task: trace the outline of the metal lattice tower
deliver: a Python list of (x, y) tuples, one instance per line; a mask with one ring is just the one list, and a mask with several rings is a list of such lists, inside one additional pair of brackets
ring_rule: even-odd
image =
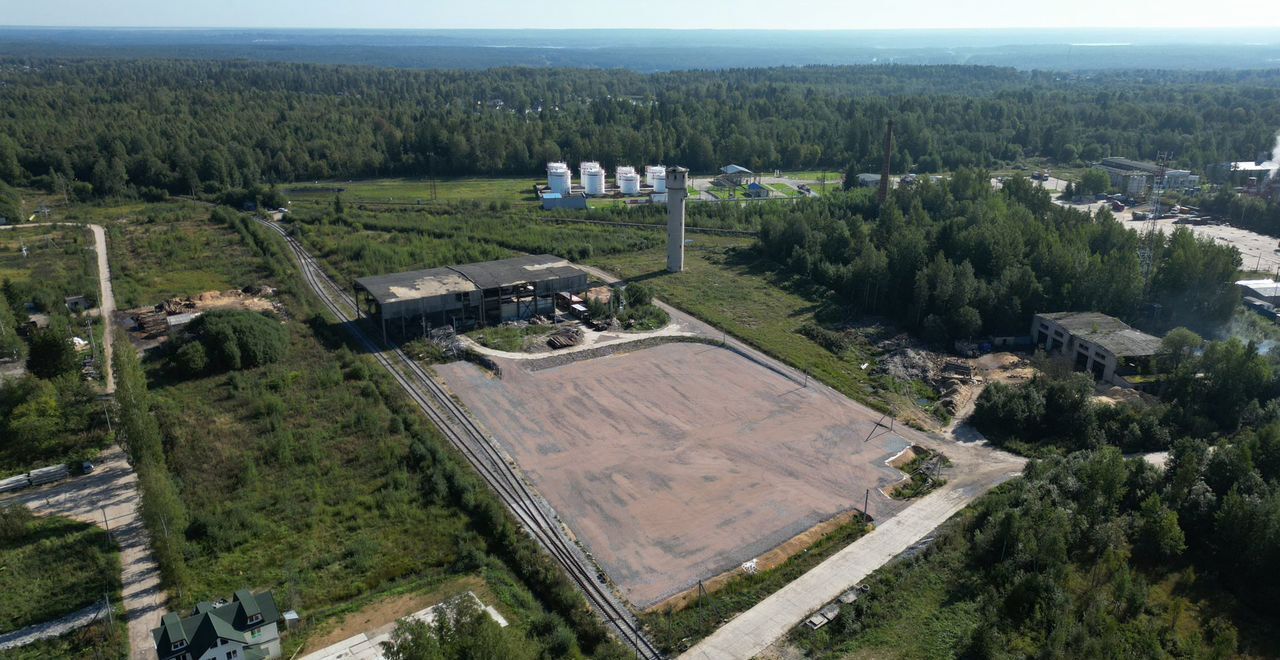
[(1155, 253), (1158, 236), (1158, 228), (1156, 222), (1161, 213), (1161, 199), (1166, 189), (1166, 175), (1171, 155), (1167, 152), (1159, 152), (1156, 161), (1157, 169), (1152, 181), (1151, 196), (1153, 204), (1151, 213), (1140, 237), (1138, 253), (1143, 280), (1142, 298), (1145, 302), (1149, 294), (1155, 267)]

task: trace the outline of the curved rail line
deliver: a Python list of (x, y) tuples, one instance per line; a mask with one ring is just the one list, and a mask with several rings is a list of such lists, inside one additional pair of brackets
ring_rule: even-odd
[(257, 220), (282, 236), (298, 260), (303, 277), (329, 311), (338, 319), (345, 322), (354, 336), (392, 376), (411, 398), (490, 485), (531, 536), (551, 554), (601, 617), (644, 660), (658, 660), (664, 657), (647, 638), (631, 614), (606, 587), (596, 582), (597, 569), (576, 545), (566, 537), (549, 506), (533, 494), (484, 433), (450, 395), (415, 362), (397, 348), (383, 349), (354, 323), (355, 299), (333, 281), (299, 242), (273, 221)]

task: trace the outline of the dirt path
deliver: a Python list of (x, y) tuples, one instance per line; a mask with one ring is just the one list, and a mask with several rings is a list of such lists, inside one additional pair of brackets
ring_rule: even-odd
[(100, 454), (100, 461), (93, 473), (41, 488), (18, 492), (0, 498), (0, 503), (22, 503), (39, 515), (61, 515), (106, 528), (119, 545), (123, 570), (122, 581), (123, 604), (126, 609), (131, 658), (140, 659), (154, 658), (154, 643), (150, 634), (151, 629), (159, 626), (164, 612), (165, 594), (160, 585), (158, 566), (150, 554), (149, 537), (138, 513), (137, 478), (121, 449), (114, 446)]
[(99, 283), (99, 303), (98, 314), (105, 327), (103, 347), (103, 365), (106, 382), (106, 394), (114, 393), (115, 385), (112, 362), (113, 348), (112, 343), (111, 318), (116, 306), (110, 279), (105, 231), (101, 225), (57, 222), (49, 223), (30, 223), (14, 225), (2, 225), (0, 229), (60, 226), (83, 227), (89, 228), (94, 239)]

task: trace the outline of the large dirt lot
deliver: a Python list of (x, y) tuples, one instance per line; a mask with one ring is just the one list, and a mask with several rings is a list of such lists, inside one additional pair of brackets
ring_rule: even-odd
[(878, 415), (823, 387), (807, 387), (726, 349), (699, 344), (675, 343), (533, 371), (518, 361), (501, 361), (501, 380), (465, 361), (437, 367), (439, 373), (491, 435), (507, 450), (633, 604), (643, 609), (761, 554), (840, 512), (862, 507), (866, 490), (870, 488), (870, 514), (880, 522), (907, 506), (878, 492), (904, 476), (885, 462), (924, 438), (910, 428), (877, 428)]

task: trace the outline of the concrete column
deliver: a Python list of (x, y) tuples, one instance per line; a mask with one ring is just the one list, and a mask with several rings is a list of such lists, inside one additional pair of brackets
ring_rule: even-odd
[(667, 270), (674, 273), (684, 271), (684, 252), (687, 186), (688, 169), (676, 166), (667, 170), (666, 177), (668, 218), (667, 223)]

